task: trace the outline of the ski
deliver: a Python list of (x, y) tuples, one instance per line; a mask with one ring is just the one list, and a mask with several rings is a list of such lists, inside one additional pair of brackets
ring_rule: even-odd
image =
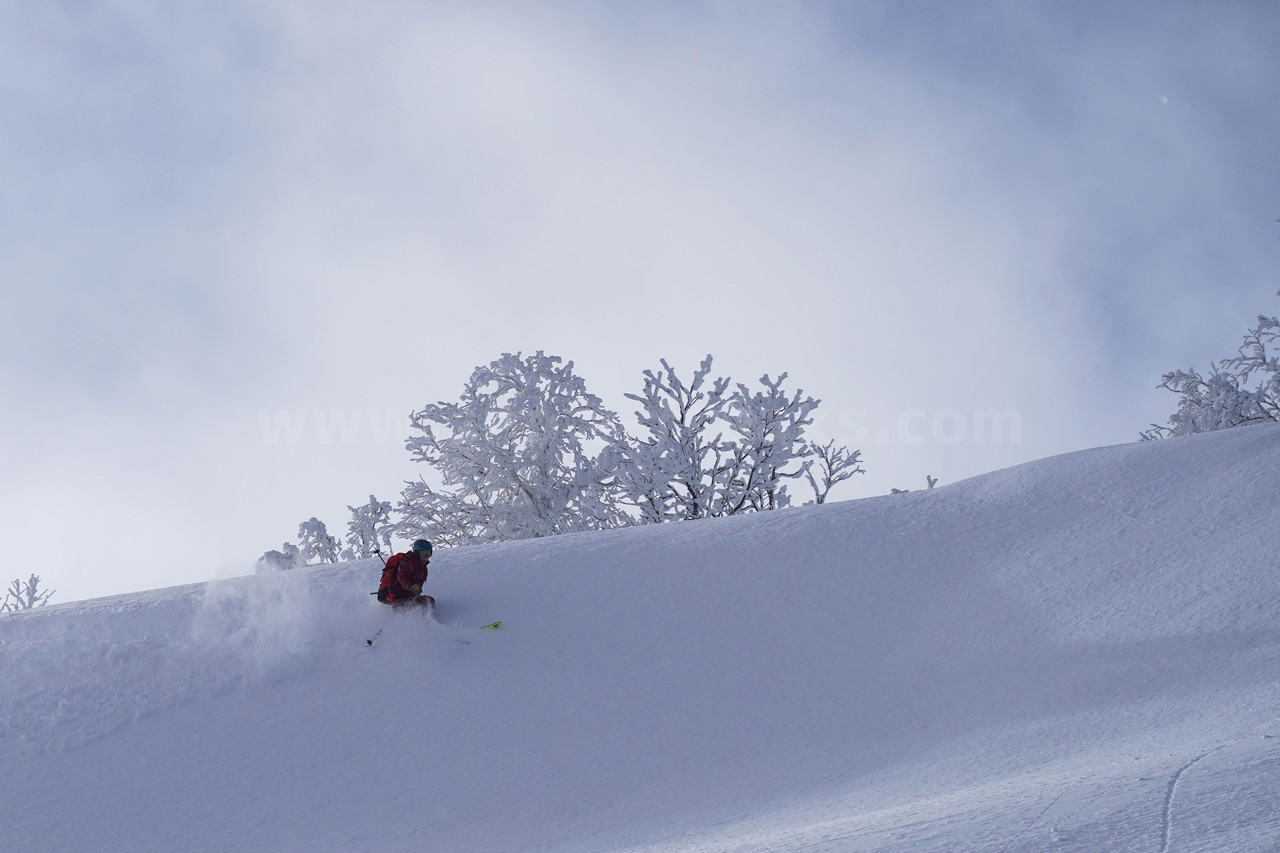
[[(431, 607), (428, 613), (426, 614), (428, 618), (440, 625), (452, 628), (465, 628), (468, 626), (447, 622), (441, 621), (435, 613), (435, 608)], [(372, 647), (375, 642), (390, 624), (393, 619), (389, 619), (374, 635), (366, 640), (366, 647)], [(503, 621), (499, 620), (486, 625), (481, 626), (476, 630), (497, 630), (502, 627)], [(469, 641), (459, 639), (459, 642), (463, 644), (469, 644)]]

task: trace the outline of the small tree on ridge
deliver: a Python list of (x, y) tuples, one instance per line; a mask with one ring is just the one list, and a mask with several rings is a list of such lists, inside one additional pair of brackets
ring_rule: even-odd
[(27, 581), (23, 582), (19, 579), (14, 579), (6, 594), (5, 602), (0, 605), (0, 612), (18, 612), (45, 606), (55, 591), (53, 590), (44, 591), (39, 588), (42, 580), (37, 574), (32, 574)]

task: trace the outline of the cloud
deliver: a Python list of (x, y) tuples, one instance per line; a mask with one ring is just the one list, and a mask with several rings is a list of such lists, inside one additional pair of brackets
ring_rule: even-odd
[[(1137, 4), (1089, 15), (1022, 5), (714, 4), (581, 7), (571, 4), (383, 4), (375, 10), (293, 4), (140, 5), (11, 8), (0, 44), (0, 110), (19, 119), (0, 131), (0, 155), (21, 167), (5, 175), (1, 267), (9, 309), (0, 322), (4, 435), (14, 437), (0, 510), (45, 542), (87, 530), (114, 543), (95, 565), (52, 580), (60, 589), (101, 591), (194, 580), (247, 565), (313, 514), (340, 529), (348, 505), (391, 496), (415, 471), (385, 428), (351, 440), (305, 429), (299, 442), (272, 442), (261, 424), (281, 413), (390, 413), (455, 396), (472, 368), (506, 351), (543, 349), (574, 360), (594, 391), (624, 413), (641, 371), (665, 356), (688, 371), (708, 351), (738, 380), (782, 371), (824, 402), (823, 430), (863, 446), (869, 474), (842, 497), (922, 486), (925, 472), (950, 480), (1048, 453), (1131, 438), (1170, 404), (1152, 389), (1161, 370), (1224, 353), (1273, 290), (1258, 243), (1257, 184), (1276, 187), (1276, 170), (1245, 137), (1274, 123), (1247, 105), (1275, 102), (1269, 24), (1242, 4), (1219, 10)], [(975, 439), (992, 414), (1018, 416), (1021, 442)], [(14, 552), (19, 572), (41, 555), (25, 543)]]

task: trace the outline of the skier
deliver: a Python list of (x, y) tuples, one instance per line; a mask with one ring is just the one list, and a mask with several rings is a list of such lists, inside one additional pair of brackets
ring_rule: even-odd
[(428, 577), (428, 565), (432, 550), (432, 543), (420, 538), (413, 543), (409, 552), (396, 554), (387, 560), (377, 595), (379, 601), (398, 608), (413, 605), (422, 605), (433, 608), (436, 600), (431, 596), (422, 594), (422, 585)]

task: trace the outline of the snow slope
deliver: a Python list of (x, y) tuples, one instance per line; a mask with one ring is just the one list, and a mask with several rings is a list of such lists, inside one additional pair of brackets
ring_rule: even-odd
[[(379, 567), (368, 561), (62, 605), (0, 620), (0, 829), (5, 849), (27, 851), (646, 851), (895, 851), (1270, 851), (1279, 849), (1280, 661), (1275, 525), (1280, 502), (1280, 427), (1252, 428), (1064, 455), (924, 492), (757, 515), (439, 552), (428, 585), (450, 626), (397, 616), (371, 649), (364, 643), (388, 618), (371, 595)], [(475, 629), (500, 618), (500, 632)]]

